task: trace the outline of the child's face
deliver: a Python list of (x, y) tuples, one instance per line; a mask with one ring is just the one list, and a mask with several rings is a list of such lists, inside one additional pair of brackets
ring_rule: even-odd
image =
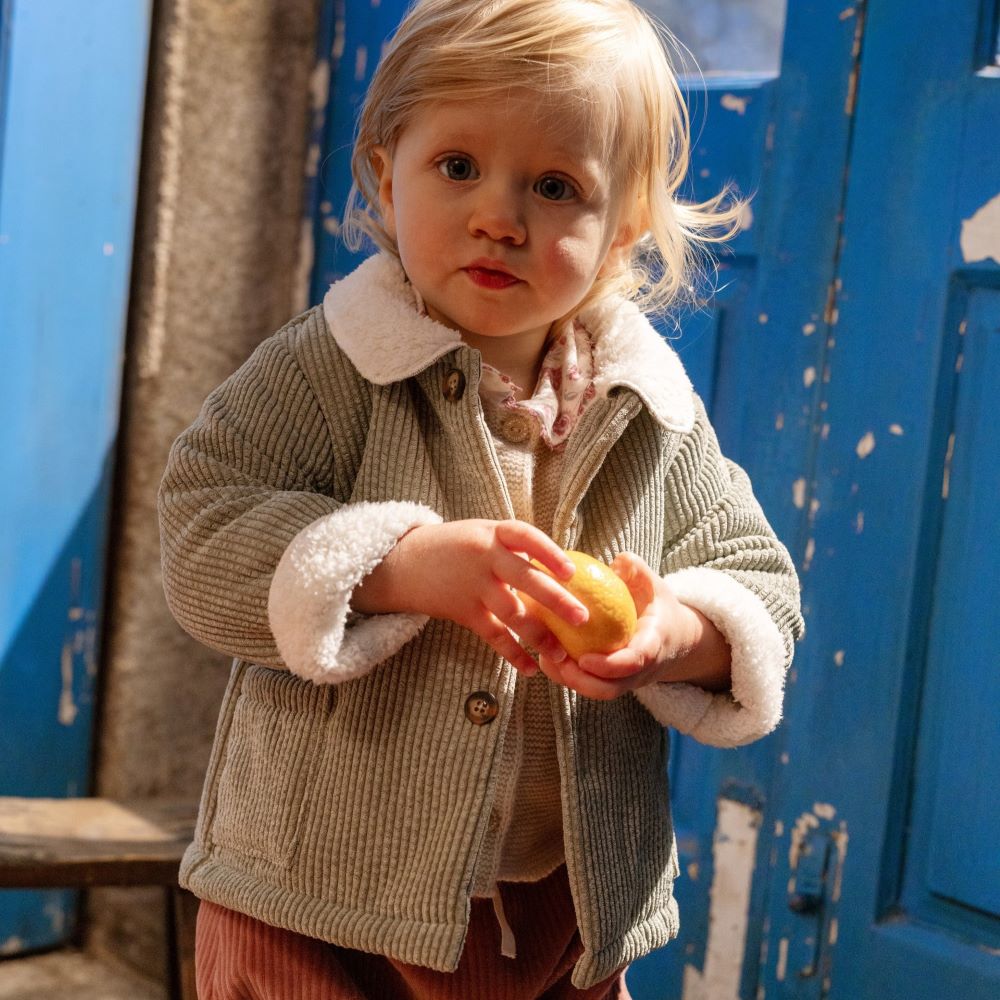
[(572, 312), (592, 286), (613, 247), (624, 245), (625, 228), (619, 226), (620, 201), (601, 157), (598, 140), (582, 127), (568, 127), (558, 108), (522, 91), (510, 97), (431, 103), (420, 109), (402, 132), (392, 153), (379, 146), (376, 163), (381, 166), (379, 197), (384, 226), (396, 242), (406, 274), (422, 296), (430, 316), (464, 334), (479, 338), (537, 338), (540, 347), (553, 321)]

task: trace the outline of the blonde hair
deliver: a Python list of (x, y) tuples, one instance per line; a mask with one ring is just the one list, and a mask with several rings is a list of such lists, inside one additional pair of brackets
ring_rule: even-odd
[(578, 111), (602, 139), (606, 161), (620, 190), (632, 199), (636, 243), (593, 287), (580, 308), (613, 294), (623, 295), (652, 313), (693, 301), (710, 244), (724, 242), (740, 230), (744, 206), (728, 185), (716, 196), (702, 203), (687, 203), (675, 197), (689, 167), (690, 126), (686, 103), (664, 48), (673, 37), (630, 0), (418, 0), (402, 20), (376, 71), (360, 111), (352, 160), (353, 186), (346, 209), (343, 232), (346, 245), (358, 251), (366, 238), (399, 257), (378, 213), (378, 180), (372, 153), (379, 144), (390, 150), (417, 109), (428, 101), (485, 98), (516, 88), (561, 98)]

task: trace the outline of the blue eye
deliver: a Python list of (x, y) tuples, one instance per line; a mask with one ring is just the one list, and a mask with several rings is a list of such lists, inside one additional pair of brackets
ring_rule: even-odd
[(535, 186), (536, 192), (547, 200), (558, 201), (568, 200), (576, 196), (576, 192), (570, 183), (556, 176), (548, 175), (540, 179)]
[(437, 167), (440, 173), (450, 180), (457, 181), (473, 180), (478, 178), (478, 172), (469, 157), (456, 156), (446, 158), (438, 163)]

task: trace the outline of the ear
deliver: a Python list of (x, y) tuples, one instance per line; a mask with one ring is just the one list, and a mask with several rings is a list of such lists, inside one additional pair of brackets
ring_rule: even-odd
[(378, 191), (379, 211), (385, 230), (392, 239), (396, 239), (392, 180), (393, 174), (391, 152), (385, 147), (380, 145), (373, 148), (371, 154), (371, 163), (378, 180)]
[(601, 271), (603, 276), (623, 269), (628, 261), (635, 244), (648, 227), (644, 198), (640, 196), (630, 200), (629, 204), (623, 206), (617, 229), (607, 252)]

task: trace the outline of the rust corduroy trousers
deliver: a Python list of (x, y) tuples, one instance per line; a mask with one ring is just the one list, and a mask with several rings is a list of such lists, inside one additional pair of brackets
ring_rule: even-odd
[(624, 971), (586, 990), (575, 989), (569, 979), (582, 948), (564, 865), (537, 883), (500, 883), (503, 910), (517, 944), (517, 959), (501, 957), (501, 932), (491, 900), (473, 899), (468, 933), (459, 966), (454, 973), (444, 973), (331, 944), (270, 925), (203, 900), (197, 919), (196, 963), (199, 1000), (628, 1000)]

